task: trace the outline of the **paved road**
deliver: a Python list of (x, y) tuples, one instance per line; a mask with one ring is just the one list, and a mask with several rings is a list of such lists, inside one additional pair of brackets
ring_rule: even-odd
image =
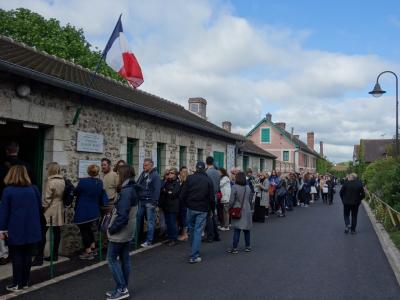
[[(231, 239), (231, 232), (224, 233), (222, 242), (202, 245), (202, 251), (204, 260), (201, 264), (193, 265), (186, 264), (187, 245), (182, 245), (171, 248), (164, 246), (136, 255), (133, 260), (133, 269), (130, 286), (134, 299), (316, 299), (380, 299), (400, 299), (400, 289), (372, 227), (363, 209), (360, 214), (359, 233), (354, 236), (344, 234), (341, 213), (341, 206), (337, 199), (332, 207), (322, 205), (321, 201), (308, 208), (298, 208), (283, 219), (272, 217), (264, 224), (257, 224), (252, 232), (253, 252), (231, 255), (224, 253)], [(17, 299), (41, 299), (105, 299), (104, 292), (114, 286), (107, 266), (23, 296)]]

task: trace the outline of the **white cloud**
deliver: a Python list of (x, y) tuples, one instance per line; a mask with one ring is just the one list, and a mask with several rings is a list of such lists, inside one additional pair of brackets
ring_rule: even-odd
[(231, 5), (220, 0), (214, 1), (161, 0), (137, 1), (122, 0), (118, 1), (85, 0), (55, 1), (34, 0), (30, 1), (16, 0), (12, 1), (0, 0), (0, 7), (7, 9), (24, 6), (48, 17), (55, 17), (64, 24), (68, 22), (84, 29), (89, 41), (101, 49), (105, 44), (118, 16), (122, 11), (124, 29), (130, 40), (130, 44), (141, 64), (145, 77), (145, 82), (141, 88), (186, 106), (187, 98), (201, 96), (207, 99), (209, 120), (217, 124), (229, 119), (238, 131), (245, 133), (262, 118), (267, 111), (273, 111), (274, 121), (284, 121), (304, 137), (307, 131), (314, 130), (317, 141), (322, 140), (326, 143), (325, 151), (329, 158), (335, 161), (351, 159), (353, 146), (361, 138), (372, 137), (379, 138), (381, 134), (391, 137), (394, 130), (392, 101), (389, 97), (378, 100), (371, 98), (348, 97), (350, 93), (362, 92), (368, 85), (373, 83), (378, 73), (389, 66), (398, 67), (377, 56), (371, 55), (351, 55), (303, 48), (304, 40), (313, 38), (311, 31), (307, 29), (298, 30), (257, 24), (236, 16)]

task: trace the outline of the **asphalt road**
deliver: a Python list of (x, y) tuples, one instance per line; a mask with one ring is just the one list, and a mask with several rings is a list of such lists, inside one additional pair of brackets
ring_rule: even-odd
[[(400, 289), (368, 218), (363, 208), (360, 209), (358, 235), (345, 235), (340, 202), (336, 199), (333, 206), (325, 206), (320, 201), (308, 208), (297, 208), (285, 218), (270, 217), (265, 224), (256, 224), (252, 232), (252, 253), (241, 252), (237, 255), (228, 254), (224, 252), (230, 243), (233, 232), (222, 233), (223, 241), (215, 243), (202, 245), (203, 262), (196, 265), (187, 264), (188, 245), (184, 244), (171, 248), (162, 246), (134, 256), (130, 283), (131, 299), (322, 299), (380, 299), (400, 299)], [(33, 300), (38, 299), (105, 299), (104, 291), (113, 288), (114, 284), (107, 266), (98, 269), (16, 298)]]

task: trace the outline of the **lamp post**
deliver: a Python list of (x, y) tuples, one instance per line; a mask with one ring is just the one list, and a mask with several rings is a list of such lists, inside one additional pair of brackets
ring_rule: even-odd
[(368, 93), (375, 97), (379, 97), (385, 93), (387, 92), (383, 90), (382, 90), (379, 83), (380, 76), (386, 73), (390, 73), (391, 74), (395, 77), (396, 81), (396, 129), (395, 150), (395, 157), (397, 158), (399, 154), (399, 139), (398, 118), (398, 104), (399, 106), (398, 97), (398, 78), (396, 74), (392, 71), (384, 71), (379, 74), (377, 78), (376, 83), (373, 90)]

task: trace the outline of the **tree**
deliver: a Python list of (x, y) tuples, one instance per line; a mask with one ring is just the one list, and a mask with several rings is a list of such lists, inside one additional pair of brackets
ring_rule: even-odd
[[(61, 26), (59, 21), (53, 18), (46, 19), (41, 15), (24, 8), (20, 8), (7, 11), (0, 8), (0, 34), (10, 37), (17, 41), (22, 42), (29, 46), (34, 47), (45, 52), (70, 61), (89, 69), (94, 70), (99, 62), (101, 55), (101, 51), (97, 50), (91, 50), (91, 44), (86, 40), (82, 28), (78, 29), (70, 24)], [(120, 81), (126, 81), (102, 61), (98, 72), (102, 74)]]
[(330, 173), (330, 172), (332, 168), (332, 163), (330, 162), (325, 158), (317, 158), (316, 167), (316, 169), (317, 173), (321, 174)]

